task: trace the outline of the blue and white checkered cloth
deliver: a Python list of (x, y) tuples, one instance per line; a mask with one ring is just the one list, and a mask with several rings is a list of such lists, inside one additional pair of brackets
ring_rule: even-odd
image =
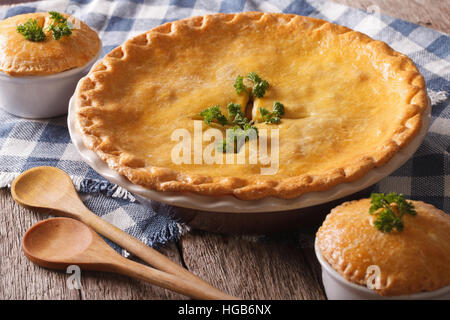
[[(0, 19), (23, 13), (54, 10), (70, 13), (80, 18), (99, 33), (104, 45), (103, 55), (129, 38), (165, 22), (192, 16), (220, 12), (259, 11), (292, 13), (325, 19), (365, 33), (372, 37), (386, 42), (394, 49), (410, 56), (418, 66), (425, 78), (433, 104), (431, 125), (425, 140), (412, 159), (394, 173), (376, 185), (375, 190), (387, 192), (392, 191), (400, 192), (411, 198), (426, 201), (445, 211), (450, 212), (450, 36), (445, 34), (394, 18), (377, 14), (377, 7), (371, 6), (372, 12), (366, 12), (330, 2), (310, 0), (255, 1), (235, 0), (228, 1), (208, 0), (153, 1), (133, 0), (109, 1), (103, 0), (63, 0), (59, 1), (43, 1), (8, 7), (0, 7)], [(72, 144), (67, 130), (65, 117), (48, 120), (29, 120), (21, 119), (0, 111), (0, 187), (8, 186), (17, 174), (32, 167), (44, 165), (55, 166), (64, 170), (72, 176), (78, 190), (83, 192), (86, 205), (99, 215), (151, 246), (155, 246), (178, 239), (184, 228), (164, 215), (174, 209), (156, 202), (152, 208), (143, 207), (126, 191), (106, 181), (83, 162)]]

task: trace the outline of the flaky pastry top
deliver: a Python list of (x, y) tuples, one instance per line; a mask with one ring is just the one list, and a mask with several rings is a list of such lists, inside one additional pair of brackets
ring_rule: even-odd
[[(101, 47), (101, 42), (97, 33), (80, 20), (67, 14), (63, 14), (74, 26), (71, 35), (62, 37), (56, 41), (51, 34), (46, 28), (52, 23), (49, 13), (40, 12), (19, 15), (8, 18), (0, 22), (0, 71), (12, 76), (39, 76), (55, 74), (71, 69), (84, 66), (97, 55)], [(39, 42), (28, 41), (24, 36), (17, 31), (17, 26), (28, 21), (30, 19), (35, 19), (40, 26), (43, 27), (46, 34), (46, 40)]]
[[(339, 183), (356, 180), (375, 167), (382, 166), (414, 137), (421, 127), (422, 115), (428, 104), (424, 79), (408, 57), (391, 49), (388, 45), (348, 28), (317, 19), (289, 14), (247, 12), (236, 14), (215, 14), (167, 23), (129, 40), (109, 53), (79, 84), (76, 99), (78, 122), (85, 143), (113, 168), (136, 184), (159, 191), (192, 192), (213, 196), (230, 195), (246, 200), (268, 197), (293, 198), (307, 192), (326, 190)], [(266, 167), (265, 163), (224, 164), (175, 164), (170, 157), (176, 142), (170, 138), (175, 129), (186, 129), (193, 137), (195, 120), (203, 109), (219, 104), (225, 115), (227, 103), (247, 103), (234, 91), (233, 84), (237, 75), (244, 75), (254, 71), (271, 83), (266, 95), (254, 102), (254, 107), (261, 106), (271, 110), (274, 100), (284, 103), (286, 113), (279, 124), (256, 123), (257, 129), (279, 130), (279, 167), (274, 175), (261, 175), (261, 168)], [(269, 141), (268, 154), (272, 151)]]

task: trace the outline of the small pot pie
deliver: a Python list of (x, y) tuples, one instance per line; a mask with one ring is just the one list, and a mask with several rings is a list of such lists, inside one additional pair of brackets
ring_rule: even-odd
[(76, 85), (81, 78), (86, 75), (101, 53), (101, 42), (96, 32), (78, 19), (57, 12), (24, 14), (8, 18), (0, 22), (0, 107), (8, 112), (17, 116), (28, 118), (46, 118), (58, 116), (67, 113), (69, 101), (75, 90)]
[(333, 209), (317, 232), (317, 244), (321, 255), (335, 271), (347, 280), (359, 285), (366, 286), (372, 273), (370, 268), (377, 267), (380, 273), (378, 286), (374, 286), (373, 290), (381, 296), (400, 296), (433, 291), (450, 285), (450, 216), (431, 205), (418, 201), (411, 201), (417, 214), (403, 216), (403, 231), (383, 232), (377, 229), (374, 224), (376, 217), (368, 213), (372, 202), (368, 198), (362, 200), (347, 202)]
[[(81, 21), (66, 14), (62, 14), (64, 18), (68, 18), (74, 27), (70, 35), (66, 37), (64, 36), (56, 40), (52, 35), (48, 28), (53, 22), (49, 13), (40, 12), (19, 15), (8, 18), (0, 22), (0, 71), (11, 76), (38, 76), (51, 75), (86, 65), (89, 62), (97, 55), (101, 47), (101, 43), (97, 33)], [(38, 27), (42, 27), (45, 37), (42, 41), (34, 41), (28, 40), (17, 30), (19, 25), (25, 25), (30, 19), (35, 20)]]
[[(79, 126), (86, 146), (93, 150), (112, 168), (128, 178), (131, 182), (153, 190), (173, 192), (192, 192), (209, 196), (232, 195), (245, 201), (272, 196), (287, 199), (309, 192), (326, 190), (338, 184), (359, 179), (373, 168), (384, 165), (401, 148), (408, 144), (421, 127), (423, 114), (428, 105), (425, 82), (413, 62), (384, 43), (347, 28), (321, 20), (289, 14), (248, 12), (235, 14), (215, 14), (167, 23), (129, 40), (105, 56), (78, 85), (75, 101)], [(279, 129), (279, 169), (272, 175), (260, 174), (266, 164), (247, 161), (243, 164), (174, 163), (171, 157), (175, 143), (171, 138), (173, 131), (182, 128), (194, 135), (193, 120), (206, 108), (217, 105), (224, 111), (229, 102), (241, 105), (259, 131)], [(254, 72), (270, 83), (265, 95), (249, 103), (248, 95), (236, 93), (233, 85), (238, 75), (244, 75)], [(268, 124), (261, 120), (260, 107), (270, 110), (276, 101), (285, 105), (281, 122)]]

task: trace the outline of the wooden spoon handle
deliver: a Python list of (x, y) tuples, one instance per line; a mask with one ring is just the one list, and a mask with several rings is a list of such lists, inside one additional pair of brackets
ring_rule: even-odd
[(104, 236), (157, 269), (182, 278), (188, 280), (190, 284), (197, 286), (198, 290), (203, 290), (212, 296), (213, 292), (216, 299), (221, 296), (221, 299), (236, 299), (235, 297), (229, 296), (193, 274), (181, 266), (175, 263), (164, 255), (160, 253), (156, 250), (150, 247), (111, 224), (102, 219), (90, 211), (86, 208), (84, 212), (79, 215), (80, 220), (100, 234)]
[(120, 258), (109, 266), (107, 271), (118, 273), (151, 283), (152, 284), (184, 295), (195, 299), (204, 300), (225, 300), (236, 299), (236, 298), (225, 294), (214, 288), (208, 288), (202, 287), (188, 280), (155, 269), (125, 258), (119, 257)]

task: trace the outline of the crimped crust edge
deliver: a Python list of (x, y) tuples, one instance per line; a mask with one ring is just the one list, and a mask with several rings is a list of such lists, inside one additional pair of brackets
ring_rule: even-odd
[[(359, 32), (318, 19), (294, 15), (252, 12), (233, 14), (217, 14), (190, 18), (167, 23), (129, 40), (113, 50), (84, 78), (80, 82), (76, 95), (76, 107), (83, 140), (86, 146), (97, 153), (110, 167), (126, 177), (134, 184), (159, 191), (182, 192), (192, 192), (209, 196), (232, 195), (243, 200), (253, 200), (272, 196), (285, 199), (291, 199), (308, 192), (324, 191), (340, 183), (354, 181), (362, 177), (373, 168), (386, 164), (399, 149), (407, 145), (420, 130), (422, 123), (422, 114), (428, 106), (425, 82), (412, 61), (406, 56), (393, 50), (383, 42), (374, 40)], [(185, 175), (170, 169), (144, 165), (141, 161), (135, 161), (130, 155), (114, 149), (108, 142), (108, 138), (95, 135), (91, 129), (95, 127), (96, 112), (91, 104), (95, 96), (95, 87), (101, 85), (101, 78), (111, 71), (107, 64), (127, 61), (127, 51), (134, 46), (147, 46), (153, 33), (170, 35), (176, 31), (178, 27), (207, 28), (209, 19), (220, 18), (226, 23), (239, 23), (239, 17), (243, 15), (258, 23), (269, 17), (283, 19), (288, 23), (303, 20), (316, 25), (318, 29), (328, 29), (341, 35), (351, 33), (361, 41), (365, 41), (376, 54), (383, 54), (395, 61), (400, 70), (408, 73), (410, 104), (412, 111), (403, 121), (404, 125), (381, 147), (368, 156), (363, 156), (344, 167), (334, 169), (320, 175), (303, 175), (283, 179), (279, 181), (252, 181), (235, 177), (224, 177), (217, 181), (207, 176)]]

